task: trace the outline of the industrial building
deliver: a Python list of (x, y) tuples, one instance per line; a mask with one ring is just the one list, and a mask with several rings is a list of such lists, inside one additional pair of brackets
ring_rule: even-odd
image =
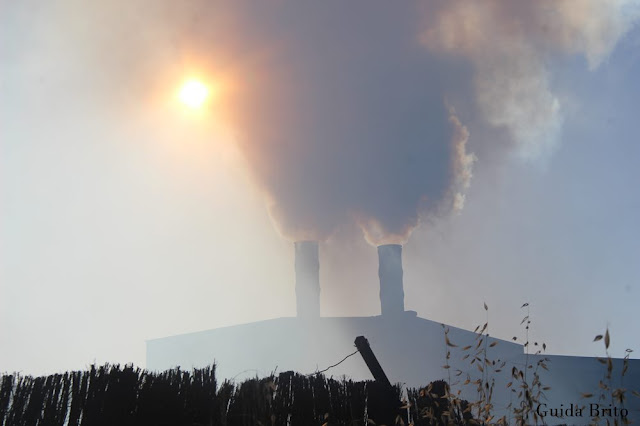
[[(317, 241), (295, 242), (295, 262), (297, 317), (281, 318), (150, 340), (147, 344), (147, 369), (162, 370), (178, 366), (184, 369), (204, 367), (216, 363), (220, 379), (242, 379), (290, 370), (305, 374), (317, 372), (335, 364), (354, 351), (354, 339), (358, 336), (366, 336), (391, 383), (401, 383), (407, 387), (419, 387), (440, 379), (449, 380), (454, 391), (460, 389), (464, 398), (473, 402), (477, 386), (463, 384), (483, 376), (495, 380), (493, 400), (496, 413), (506, 412), (509, 403), (517, 404), (517, 381), (510, 376), (514, 367), (528, 372), (530, 383), (536, 370), (545, 389), (542, 410), (560, 409), (565, 411), (571, 407), (585, 407), (580, 417), (546, 418), (547, 424), (583, 424), (591, 418), (590, 407), (628, 409), (628, 419), (640, 419), (640, 399), (631, 395), (631, 390), (640, 391), (640, 360), (628, 360), (628, 369), (621, 382), (623, 359), (612, 359), (613, 372), (610, 384), (612, 388), (623, 387), (627, 389), (627, 399), (624, 405), (612, 400), (610, 391), (606, 400), (599, 401), (601, 379), (605, 381), (606, 367), (596, 358), (527, 353), (521, 344), (486, 336), (486, 360), (481, 368), (471, 362), (474, 356), (464, 357), (477, 346), (478, 334), (418, 317), (414, 311), (404, 311), (402, 245), (391, 244), (378, 246), (381, 315), (368, 317), (320, 317), (320, 266)], [(357, 380), (373, 379), (361, 357), (355, 355), (326, 371), (326, 375), (335, 377), (346, 376)], [(445, 344), (445, 328), (449, 340), (453, 346)], [(595, 394), (592, 398), (582, 398), (585, 393)], [(471, 350), (462, 350), (467, 346), (472, 346)], [(447, 361), (447, 350), (452, 354)], [(537, 365), (546, 358), (543, 366)]]

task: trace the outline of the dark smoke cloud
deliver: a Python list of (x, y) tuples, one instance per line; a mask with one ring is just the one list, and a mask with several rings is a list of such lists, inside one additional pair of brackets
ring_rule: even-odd
[(370, 243), (404, 242), (422, 216), (461, 206), (461, 198), (456, 191), (465, 187), (469, 178), (472, 159), (465, 151), (467, 132), (444, 102), (448, 62), (429, 53), (418, 38), (421, 23), (410, 6), (400, 8), (388, 2), (371, 2), (363, 9), (316, 2), (291, 3), (278, 9), (270, 8), (251, 24), (252, 30), (265, 35), (260, 38), (271, 54), (254, 64), (242, 82), (244, 95), (236, 106), (236, 127), (243, 130), (239, 139), (257, 178), (268, 192), (271, 214), (285, 235), (294, 239), (324, 239), (339, 225), (355, 220), (362, 226)]
[[(197, 0), (186, 2), (148, 1), (97, 4), (69, 0), (52, 9), (34, 8), (34, 16), (22, 17), (41, 33), (33, 38), (53, 43), (48, 52), (68, 51), (61, 59), (72, 58), (87, 68), (80, 81), (97, 94), (152, 92), (182, 76), (180, 72), (193, 68), (229, 81), (229, 89), (221, 98), (218, 112), (234, 134), (255, 179), (267, 196), (270, 214), (283, 234), (292, 239), (324, 239), (344, 223), (358, 222), (370, 243), (404, 242), (423, 217), (462, 209), (474, 159), (467, 149), (468, 131), (446, 100), (450, 91), (476, 108), (468, 109), (489, 127), (504, 128), (527, 155), (536, 156), (555, 143), (562, 120), (562, 104), (550, 87), (547, 63), (553, 54), (584, 54), (592, 68), (598, 66), (632, 24), (626, 1), (490, 2), (424, 2), (252, 1), (216, 2)], [(72, 71), (62, 66), (60, 79)]]

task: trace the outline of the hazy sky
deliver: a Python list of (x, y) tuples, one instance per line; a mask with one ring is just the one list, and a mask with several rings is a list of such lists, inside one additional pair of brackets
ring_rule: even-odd
[[(638, 308), (640, 304), (640, 215), (638, 119), (640, 108), (640, 4), (633, 1), (570, 0), (551, 2), (314, 2), (116, 1), (100, 5), (75, 0), (0, 2), (0, 370), (38, 374), (82, 368), (96, 361), (144, 364), (146, 339), (295, 314), (292, 238), (321, 238), (321, 313), (326, 316), (379, 315), (377, 254), (370, 242), (404, 241), (405, 306), (425, 318), (469, 329), (484, 321), (483, 301), (490, 305), (490, 334), (506, 339), (520, 334), (521, 304), (530, 302), (533, 333), (554, 354), (601, 355), (601, 345), (590, 342), (609, 325), (614, 356), (623, 356), (627, 346), (640, 353)], [(179, 104), (176, 95), (183, 81), (197, 76), (214, 92), (203, 110), (192, 111)]]

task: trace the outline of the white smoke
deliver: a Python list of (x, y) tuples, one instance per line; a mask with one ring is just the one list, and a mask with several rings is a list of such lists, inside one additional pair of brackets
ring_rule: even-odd
[(605, 1), (597, 0), (574, 1), (570, 0), (517, 2), (483, 1), (463, 0), (445, 3), (441, 9), (434, 11), (421, 38), (427, 47), (431, 49), (464, 56), (470, 60), (475, 70), (475, 92), (477, 105), (489, 124), (496, 127), (505, 128), (525, 158), (536, 158), (551, 153), (559, 140), (563, 119), (561, 102), (550, 86), (550, 74), (548, 63), (554, 54), (579, 54), (585, 57), (590, 69), (594, 69), (605, 60), (619, 40), (639, 17), (638, 3), (624, 0)]

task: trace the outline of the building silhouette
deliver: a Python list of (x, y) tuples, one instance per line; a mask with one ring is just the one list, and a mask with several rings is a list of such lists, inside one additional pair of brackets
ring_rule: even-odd
[[(598, 401), (600, 380), (606, 380), (607, 366), (596, 358), (542, 354), (527, 354), (522, 344), (485, 336), (486, 360), (483, 353), (480, 361), (472, 363), (478, 342), (478, 333), (448, 326), (417, 316), (416, 312), (404, 310), (402, 246), (391, 244), (378, 246), (381, 315), (368, 317), (320, 317), (320, 292), (318, 243), (314, 241), (295, 242), (296, 317), (280, 318), (149, 340), (147, 344), (147, 369), (162, 370), (178, 366), (184, 369), (199, 368), (216, 363), (219, 378), (240, 380), (249, 377), (266, 376), (275, 371), (293, 371), (310, 374), (335, 364), (354, 351), (354, 338), (365, 335), (390, 381), (409, 387), (419, 387), (440, 379), (451, 380), (453, 390), (461, 389), (463, 398), (472, 401), (477, 399), (476, 385), (464, 385), (467, 379), (471, 382), (483, 377), (495, 380), (493, 395), (494, 411), (499, 415), (507, 410), (508, 404), (517, 402), (518, 382), (512, 378), (513, 367), (528, 372), (529, 384), (536, 370), (544, 389), (543, 409), (585, 406), (581, 417), (546, 418), (547, 424), (589, 424), (591, 403), (606, 408), (623, 408), (619, 401), (611, 401), (611, 391), (605, 401)], [(630, 395), (632, 389), (640, 392), (640, 360), (629, 360), (627, 370), (621, 382), (624, 359), (612, 359), (611, 365), (613, 369), (610, 386), (627, 388), (627, 397), (624, 407), (628, 411), (628, 419), (640, 421), (640, 399)], [(347, 376), (357, 380), (373, 379), (361, 357), (353, 356), (323, 374), (334, 377)], [(592, 398), (581, 398), (586, 393), (595, 394)], [(539, 347), (532, 347), (529, 352), (535, 352)]]

